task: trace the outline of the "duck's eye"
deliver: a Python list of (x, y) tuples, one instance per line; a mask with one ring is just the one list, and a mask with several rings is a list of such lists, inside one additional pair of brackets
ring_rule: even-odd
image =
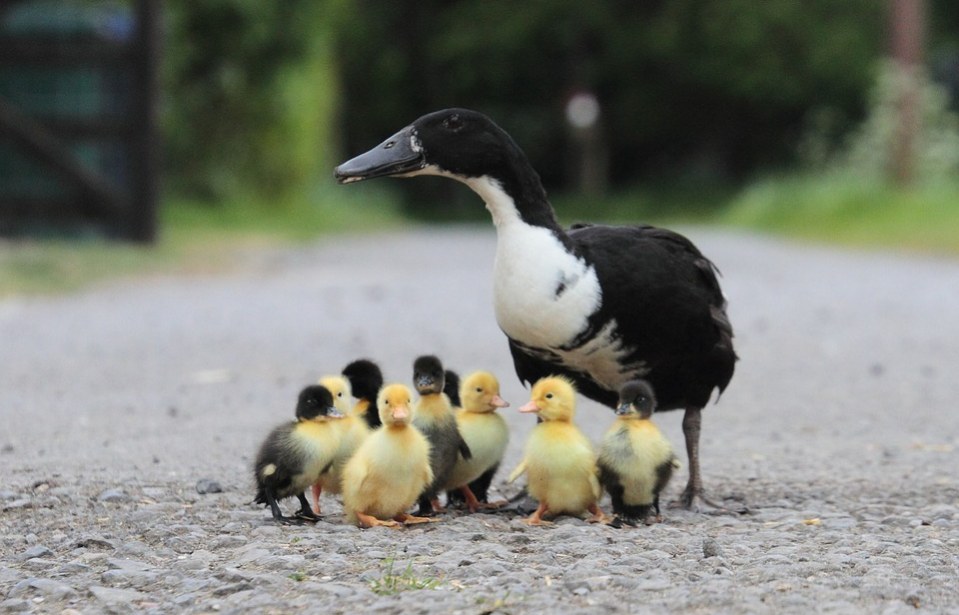
[(547, 393), (545, 397), (547, 398), (545, 399), (551, 399), (553, 398), (553, 394), (551, 393)]
[(474, 390), (478, 393), (482, 393), (482, 388), (480, 387), (478, 387)]
[(460, 117), (458, 114), (454, 114), (444, 119), (443, 124), (445, 128), (455, 132), (459, 130), (462, 126), (462, 122)]
[(342, 398), (343, 396), (343, 392), (339, 392), (337, 395), (338, 397)]
[(389, 149), (395, 146), (396, 142), (391, 140), (384, 144), (384, 149)]

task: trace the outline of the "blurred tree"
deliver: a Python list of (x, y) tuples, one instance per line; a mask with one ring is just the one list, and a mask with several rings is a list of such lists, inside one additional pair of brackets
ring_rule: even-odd
[(348, 4), (337, 27), (337, 46), (342, 68), (346, 147), (351, 152), (360, 151), (425, 112), (452, 105), (475, 107), (491, 115), (524, 147), (549, 187), (566, 188), (564, 153), (569, 135), (562, 112), (571, 93), (582, 90), (598, 93), (614, 182), (666, 174), (734, 178), (790, 160), (810, 109), (829, 106), (844, 126), (861, 116), (872, 67), (882, 46), (884, 16), (876, 0), (765, 0), (674, 0), (582, 2), (578, 0), (541, 0), (519, 4), (510, 0), (457, 1), (449, 0), (357, 0)]
[(302, 189), (315, 176), (321, 163), (330, 164), (330, 158), (324, 158), (326, 136), (323, 123), (327, 118), (333, 87), (324, 17), (325, 2), (314, 0), (286, 0), (280, 3), (257, 0), (167, 0), (168, 26), (164, 80), (165, 94), (163, 119), (167, 167), (174, 191), (214, 200), (253, 192), (278, 200)]

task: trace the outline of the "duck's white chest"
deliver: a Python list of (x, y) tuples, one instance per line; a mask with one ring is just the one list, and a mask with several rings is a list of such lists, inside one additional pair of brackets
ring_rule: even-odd
[(583, 260), (569, 253), (555, 235), (547, 229), (517, 222), (499, 228), (494, 271), (494, 306), (497, 323), (508, 336), (527, 345), (543, 348), (557, 348), (569, 342), (586, 329), (589, 316), (599, 308), (602, 298), (602, 293), (595, 270)]

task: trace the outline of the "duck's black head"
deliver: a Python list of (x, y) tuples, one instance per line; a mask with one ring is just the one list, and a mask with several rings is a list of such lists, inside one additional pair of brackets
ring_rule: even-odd
[(338, 418), (343, 416), (334, 406), (333, 394), (325, 387), (321, 385), (311, 385), (306, 387), (300, 392), (296, 408), (296, 418), (299, 420), (312, 420), (321, 417)]
[(413, 382), (417, 392), (421, 395), (437, 394), (443, 392), (445, 381), (444, 369), (440, 360), (436, 356), (428, 355), (417, 357), (414, 364)]
[(480, 177), (486, 175), (499, 179), (506, 175), (518, 156), (525, 162), (525, 157), (510, 136), (485, 115), (469, 109), (452, 108), (434, 112), (421, 117), (373, 149), (342, 164), (335, 169), (335, 177), (341, 184), (384, 176), (409, 176), (421, 174), (445, 175), (460, 179)]
[(634, 380), (626, 383), (622, 386), (619, 396), (619, 403), (616, 412), (617, 415), (622, 416), (637, 414), (642, 418), (649, 418), (655, 410), (656, 404), (656, 400), (654, 392), (650, 384), (644, 380)]
[(360, 359), (352, 362), (342, 369), (342, 373), (350, 382), (354, 397), (371, 401), (375, 401), (378, 393), (384, 383), (383, 375), (378, 365), (369, 359)]

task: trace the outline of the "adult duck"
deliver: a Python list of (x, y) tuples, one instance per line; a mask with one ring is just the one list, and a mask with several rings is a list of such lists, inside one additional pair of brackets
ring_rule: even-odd
[(467, 109), (447, 109), (425, 115), (371, 150), (338, 166), (334, 174), (341, 184), (379, 177), (444, 176), (464, 183), (483, 199), (497, 229), (497, 245), (494, 270), (494, 305), (497, 322), (507, 336), (517, 375), (526, 384), (551, 375), (568, 376), (584, 395), (615, 409), (622, 384), (641, 377), (652, 384), (659, 402), (658, 411), (685, 408), (683, 427), (689, 463), (689, 479), (680, 503), (689, 508), (698, 500), (711, 504), (703, 495), (698, 452), (702, 410), (716, 389), (722, 392), (732, 378), (736, 357), (732, 341), (733, 333), (714, 265), (684, 236), (658, 227), (579, 224), (567, 230), (560, 226), (537, 173), (512, 138), (485, 115)]

